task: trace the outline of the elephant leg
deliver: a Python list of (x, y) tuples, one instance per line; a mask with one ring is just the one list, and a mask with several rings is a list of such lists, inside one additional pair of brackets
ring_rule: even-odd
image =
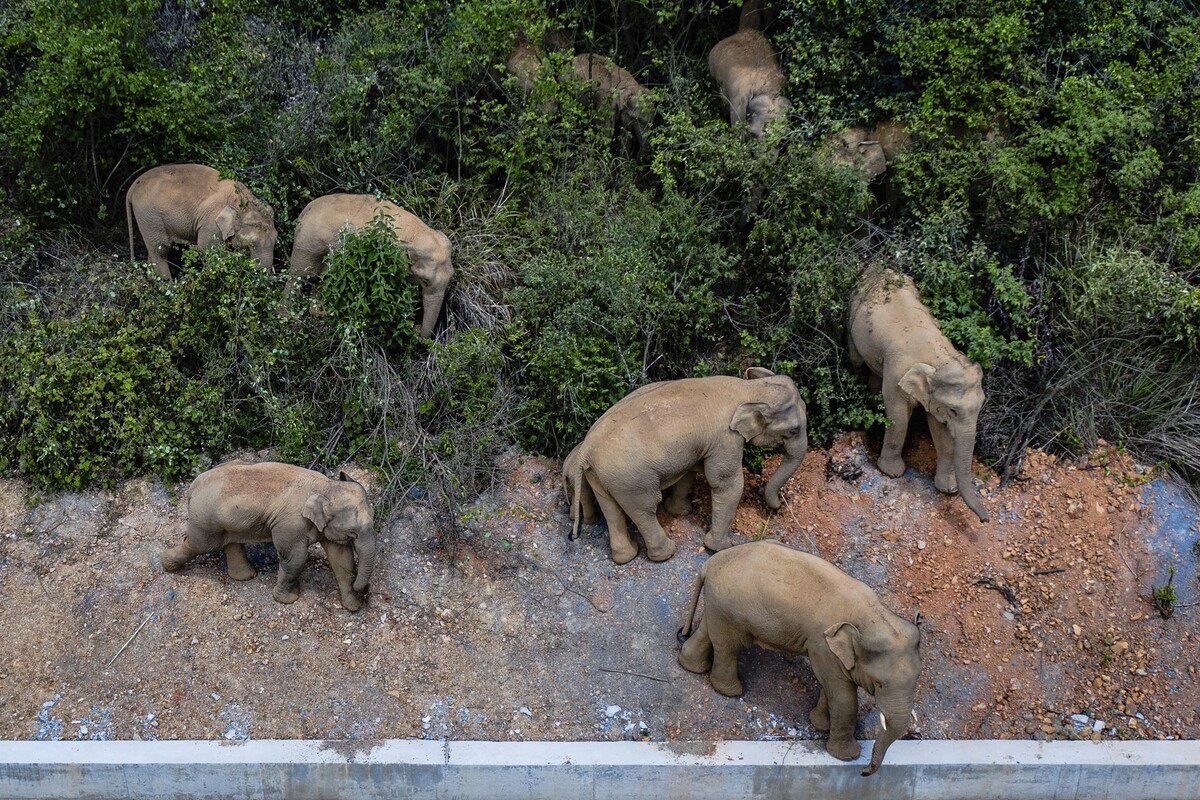
[(830, 754), (842, 760), (852, 760), (858, 757), (861, 751), (861, 747), (854, 737), (855, 726), (857, 719), (857, 689), (853, 683), (844, 684), (840, 680), (836, 685), (823, 685), (822, 696), (827, 698), (829, 721), (829, 738), (827, 742), (827, 749)]
[(354, 554), (352, 546), (323, 540), (322, 544), (338, 584), (341, 601), (344, 608), (351, 612), (356, 612), (364, 606), (363, 600), (353, 591), (353, 584), (355, 573)]
[(307, 559), (307, 543), (303, 541), (293, 545), (284, 545), (276, 544), (280, 560), (277, 582), (272, 594), (275, 600), (281, 603), (288, 604), (295, 602), (300, 597), (299, 584), (300, 576)]
[(200, 527), (189, 521), (186, 533), (180, 544), (175, 547), (165, 549), (161, 556), (164, 568), (167, 572), (175, 572), (182, 568), (196, 556), (213, 552), (221, 548), (224, 543), (224, 531), (210, 531)]
[(676, 544), (666, 535), (657, 518), (657, 509), (662, 497), (661, 492), (654, 491), (621, 499), (627, 501), (622, 503), (646, 544), (647, 556), (651, 561), (659, 562), (670, 559), (676, 551)]
[(744, 687), (738, 675), (738, 656), (743, 644), (738, 638), (727, 635), (723, 630), (724, 626), (717, 622), (710, 629), (710, 637), (712, 641), (713, 659), (710, 682), (714, 690), (723, 695), (731, 697), (741, 695)]
[(624, 564), (634, 559), (638, 552), (638, 547), (630, 535), (626, 518), (625, 512), (617, 502), (602, 485), (595, 485), (593, 489), (595, 497), (605, 517), (608, 526), (611, 554), (613, 561), (617, 564)]
[(583, 524), (591, 526), (597, 522), (596, 503), (596, 496), (585, 475), (581, 481), (581, 485), (576, 489), (579, 493), (579, 504), (583, 519)]
[(256, 575), (256, 571), (247, 559), (243, 544), (237, 542), (226, 544), (223, 549), (226, 557), (228, 574), (231, 579), (239, 581), (247, 581), (253, 579)]
[(690, 470), (670, 488), (663, 504), (667, 512), (675, 516), (682, 516), (691, 512), (691, 505), (688, 498), (689, 493), (694, 482), (695, 472)]
[(830, 727), (830, 718), (828, 700), (824, 688), (822, 687), (815, 707), (810, 713), (810, 722), (817, 731), (829, 733)]
[(707, 673), (711, 667), (713, 654), (713, 646), (708, 633), (706, 619), (702, 618), (696, 629), (682, 646), (678, 658), (678, 663), (685, 669), (694, 673)]
[(878, 465), (883, 473), (892, 477), (900, 477), (904, 472), (906, 467), (902, 454), (912, 408), (905, 400), (889, 399), (885, 395), (885, 407), (889, 422), (885, 432)]
[(730, 534), (731, 526), (743, 493), (744, 483), (740, 458), (731, 466), (718, 464), (712, 459), (706, 460), (704, 467), (705, 475), (711, 487), (712, 501), (712, 522), (710, 530), (704, 539), (705, 547), (716, 552), (731, 547)]
[(954, 457), (955, 444), (947, 426), (929, 414), (928, 422), (937, 455), (937, 467), (934, 480), (935, 486), (942, 493), (952, 494), (958, 491)]

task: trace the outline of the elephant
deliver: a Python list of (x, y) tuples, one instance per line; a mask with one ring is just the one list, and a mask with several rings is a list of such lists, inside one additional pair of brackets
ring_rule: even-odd
[(666, 491), (665, 509), (676, 516), (690, 511), (687, 496), (696, 472), (703, 472), (712, 490), (712, 525), (703, 542), (712, 551), (730, 547), (730, 528), (743, 491), (742, 453), (745, 444), (782, 447), (787, 455), (764, 487), (765, 499), (772, 510), (781, 507), (780, 490), (802, 462), (807, 451), (806, 407), (792, 379), (759, 367), (750, 367), (743, 377), (717, 376), (658, 382), (643, 386), (616, 403), (600, 417), (564, 463), (564, 482), (572, 523), (570, 539), (578, 538), (581, 523), (594, 523), (597, 500), (608, 524), (612, 560), (620, 565), (631, 561), (639, 553), (626, 523), (627, 513), (642, 534), (650, 561), (667, 561), (676, 548), (657, 521), (656, 511)]
[(749, 135), (758, 139), (764, 138), (767, 128), (774, 120), (785, 120), (792, 107), (790, 102), (783, 93), (785, 79), (770, 43), (760, 31), (752, 27), (745, 27), (734, 34), (718, 42), (709, 53), (708, 60), (710, 72), (719, 85), (722, 96), (728, 104), (731, 124), (737, 126), (746, 124)]
[(221, 242), (246, 251), (268, 272), (273, 272), (273, 255), (277, 236), (271, 207), (257, 198), (239, 181), (221, 178), (217, 170), (201, 164), (170, 164), (152, 168), (137, 178), (126, 193), (126, 211), (131, 260), (135, 258), (133, 232), (135, 220), (155, 270), (166, 280), (172, 279), (166, 253), (176, 244), (194, 244), (201, 249), (207, 249)]
[[(737, 670), (737, 653), (755, 644), (768, 649), (807, 656), (822, 689), (809, 719), (816, 730), (829, 732), (827, 751), (841, 760), (854, 760), (862, 751), (854, 736), (858, 707), (858, 687), (876, 697), (882, 731), (875, 741), (870, 761), (861, 774), (867, 777), (878, 770), (890, 745), (905, 733), (910, 714), (915, 721), (914, 701), (921, 664), (918, 627), (888, 610), (869, 587), (822, 559), (769, 539), (738, 545), (709, 557), (698, 574), (691, 603), (678, 635), (684, 641), (677, 660), (684, 669), (696, 673), (709, 672), (713, 690), (730, 697), (744, 692)], [(695, 613), (701, 593), (704, 598), (704, 616), (692, 633)]]
[(289, 296), (293, 285), (297, 280), (315, 277), (323, 271), (325, 257), (338, 242), (339, 233), (343, 227), (361, 228), (367, 225), (379, 214), (383, 215), (397, 238), (404, 246), (410, 261), (411, 280), (420, 286), (423, 308), (421, 335), (426, 338), (432, 338), (437, 320), (441, 312), (446, 289), (455, 272), (451, 260), (451, 243), (446, 235), (428, 226), (417, 217), (393, 203), (368, 194), (330, 194), (315, 199), (306, 206), (298, 218), (284, 297)]
[[(584, 53), (570, 59), (570, 69), (563, 77), (580, 81), (576, 96), (584, 104), (596, 111), (612, 110), (614, 130), (618, 124), (631, 131), (639, 148), (644, 145), (647, 130), (654, 117), (654, 108), (650, 93), (631, 73), (606, 56)], [(517, 78), (519, 84), (527, 96), (533, 91), (535, 77), (543, 65), (543, 60), (537, 49), (521, 39), (506, 63), (506, 70)], [(561, 47), (561, 41), (547, 40), (547, 46)], [(544, 109), (547, 114), (555, 110), (554, 103), (549, 103)]]
[(873, 181), (883, 176), (898, 154), (907, 146), (910, 137), (904, 126), (894, 122), (885, 122), (871, 129), (861, 126), (855, 126), (830, 134), (826, 138), (825, 146), (830, 159), (836, 163), (857, 166), (868, 181)]
[(901, 454), (911, 414), (918, 404), (925, 407), (938, 461), (934, 484), (944, 493), (959, 492), (967, 506), (985, 523), (990, 518), (971, 480), (971, 467), (979, 412), (985, 400), (981, 368), (956, 350), (939, 328), (926, 306), (922, 303), (911, 279), (887, 269), (866, 275), (851, 301), (848, 324), (848, 348), (850, 361), (857, 367), (867, 366), (873, 387), (881, 390), (888, 421), (878, 465), (882, 472), (895, 478), (903, 474), (906, 466)]
[[(299, 577), (307, 559), (309, 545), (321, 542), (336, 578), (343, 607), (352, 613), (364, 607), (363, 596), (370, 582), (376, 558), (373, 512), (364, 487), (341, 472), (337, 481), (315, 471), (277, 462), (226, 462), (199, 475), (191, 484), (188, 505), (187, 533), (179, 545), (162, 551), (163, 569), (175, 573), (197, 555), (224, 549), (229, 577), (240, 582), (252, 579), (256, 574), (245, 555), (243, 543), (273, 541), (281, 563), (273, 596), (279, 603), (290, 604), (300, 597)], [(355, 555), (359, 566), (355, 574)]]

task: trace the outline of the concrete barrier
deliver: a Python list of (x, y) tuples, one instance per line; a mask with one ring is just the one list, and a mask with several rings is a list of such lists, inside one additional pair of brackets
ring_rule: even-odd
[(1200, 742), (900, 741), (893, 745), (880, 772), (865, 779), (859, 775), (871, 742), (863, 742), (864, 757), (847, 765), (828, 756), (820, 742), (611, 743), (475, 742), (402, 740), (325, 742), (264, 740), (234, 743), (210, 741), (110, 742), (0, 742), (0, 798), (183, 800), (210, 798), (326, 798), (442, 800), (469, 798), (540, 800), (670, 798), (737, 800), (741, 798), (928, 800), (1066, 800), (1200, 799)]

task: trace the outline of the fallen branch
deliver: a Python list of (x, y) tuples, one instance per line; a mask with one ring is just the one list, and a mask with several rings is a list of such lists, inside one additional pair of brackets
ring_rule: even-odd
[(1035, 576), (1047, 575), (1061, 573), (1065, 572), (1067, 570), (1064, 568), (1050, 568), (1052, 569), (1039, 570), (1033, 571)]
[(665, 683), (670, 683), (671, 680), (635, 672), (610, 668), (598, 667), (599, 671), (609, 673), (622, 674), (644, 678), (655, 681)]
[(155, 612), (151, 612), (142, 623), (122, 646), (108, 663), (106, 667), (111, 666), (119, 656), (128, 646), (150, 620), (154, 615)]
[(1010, 587), (995, 583), (989, 578), (984, 577), (975, 581), (975, 585), (980, 585), (994, 590), (1000, 593), (1015, 607), (1019, 607), (1014, 590)]

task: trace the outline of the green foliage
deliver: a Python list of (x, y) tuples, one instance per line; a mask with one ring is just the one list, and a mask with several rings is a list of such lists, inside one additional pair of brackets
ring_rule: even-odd
[(398, 241), (381, 211), (370, 225), (356, 232), (344, 228), (327, 260), (326, 267), (319, 280), (321, 301), (325, 309), (334, 319), (352, 326), (399, 356), (408, 355), (420, 337), (413, 323), (414, 309), (420, 300), (419, 288), (410, 281), (409, 257)]

